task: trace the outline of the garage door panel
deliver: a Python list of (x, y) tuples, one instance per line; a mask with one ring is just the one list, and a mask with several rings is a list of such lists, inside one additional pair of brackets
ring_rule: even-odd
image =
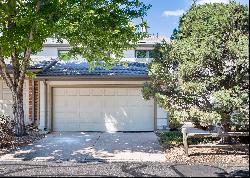
[(141, 98), (136, 96), (137, 97), (129, 96), (128, 99), (128, 106), (136, 106), (137, 107), (141, 105), (142, 103), (141, 99), (142, 100)]
[(66, 100), (66, 106), (65, 111), (70, 112), (77, 112), (79, 103), (77, 97), (68, 97)]
[(79, 105), (81, 109), (83, 109), (91, 107), (91, 103), (94, 102), (90, 99), (92, 98), (88, 96), (79, 96)]
[(119, 107), (117, 110), (117, 114), (116, 112), (117, 117), (122, 119), (123, 120), (129, 117), (129, 113), (131, 113), (125, 108), (127, 107)]
[(108, 97), (104, 97), (103, 100), (105, 110), (107, 108), (113, 108), (117, 107), (117, 99), (113, 97), (114, 98)]
[(116, 89), (112, 88), (105, 88), (104, 91), (104, 95), (107, 96), (115, 96), (116, 92)]
[(104, 89), (102, 88), (93, 88), (92, 91), (92, 95), (95, 96), (103, 96), (104, 94)]
[(120, 96), (127, 96), (128, 94), (128, 89), (124, 88), (120, 88), (122, 89), (117, 89), (117, 95)]
[(141, 96), (141, 90), (136, 88), (134, 89), (128, 89), (128, 95), (131, 96)]
[(66, 95), (69, 96), (77, 96), (78, 94), (78, 89), (76, 88), (68, 88), (66, 91)]
[(100, 119), (104, 117), (103, 116), (102, 112), (92, 112), (86, 111), (84, 112), (80, 112), (79, 118), (79, 122), (99, 122), (102, 120)]
[(57, 123), (57, 124), (52, 127), (54, 127), (54, 131), (63, 131), (61, 130), (66, 131), (78, 131), (80, 127), (79, 126), (77, 123), (69, 123), (66, 125), (62, 123)]
[(82, 123), (79, 125), (80, 129), (79, 131), (102, 131), (106, 130), (106, 126), (108, 125), (96, 123)]
[(75, 97), (61, 96), (63, 97), (58, 97), (57, 102), (56, 104), (58, 105), (55, 107), (55, 112), (77, 112), (78, 105), (78, 101), (77, 101), (76, 97)]
[(115, 118), (117, 119), (115, 120), (123, 119), (127, 117), (128, 117), (128, 110), (127, 112), (125, 108), (120, 108), (116, 107), (118, 108), (111, 108), (108, 110), (109, 109), (104, 110), (104, 113), (107, 115), (109, 115)]
[(90, 88), (80, 88), (79, 91), (79, 95), (82, 96), (89, 96), (90, 94)]
[(56, 96), (64, 96), (65, 94), (65, 89), (63, 88), (55, 88), (53, 89), (54, 93), (52, 93)]
[[(67, 91), (64, 96), (60, 95), (53, 95), (54, 111), (53, 122), (55, 123), (54, 130), (69, 131), (153, 131), (153, 119), (154, 115), (153, 112), (154, 110), (152, 101), (146, 102), (143, 99), (140, 93), (140, 89), (132, 88), (73, 88), (72, 93), (76, 93), (78, 95), (76, 96), (68, 93), (69, 89), (63, 89)], [(71, 123), (70, 127), (65, 126), (70, 122)], [(66, 109), (58, 109), (58, 107), (63, 107)], [(57, 103), (68, 103), (65, 105)], [(73, 120), (69, 119), (73, 117)], [(60, 115), (60, 111), (62, 115), (64, 116)]]
[(126, 107), (128, 104), (128, 100), (126, 96), (117, 96), (117, 105), (121, 107)]
[(77, 117), (78, 119), (77, 113), (71, 112), (73, 113), (67, 112), (63, 112), (59, 113), (61, 112), (56, 112), (54, 115), (54, 117), (58, 120), (56, 121), (67, 123), (69, 123), (73, 121), (77, 121), (78, 120)]
[[(92, 110), (96, 110), (96, 108), (102, 108), (103, 106), (103, 98), (99, 96), (90, 96), (85, 100), (80, 100), (80, 105), (83, 106), (87, 106), (87, 108)], [(83, 109), (85, 108), (80, 108)]]

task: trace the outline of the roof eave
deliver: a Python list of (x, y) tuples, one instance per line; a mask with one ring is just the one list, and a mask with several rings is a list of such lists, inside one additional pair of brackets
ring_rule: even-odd
[(86, 81), (97, 80), (101, 80), (118, 81), (140, 81), (147, 80), (150, 78), (147, 76), (37, 76), (33, 79), (38, 81), (42, 80), (55, 81), (65, 81), (69, 80), (74, 81), (84, 80)]

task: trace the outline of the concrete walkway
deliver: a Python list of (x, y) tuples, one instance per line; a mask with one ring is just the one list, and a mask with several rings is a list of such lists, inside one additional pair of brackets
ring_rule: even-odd
[(52, 161), (61, 162), (65, 161), (80, 162), (87, 162), (91, 161), (108, 162), (133, 161), (146, 162), (146, 161), (161, 162), (165, 161), (165, 157), (163, 152), (160, 147), (157, 136), (152, 132), (125, 133), (121, 132), (113, 133), (89, 132), (53, 132), (53, 133), (46, 135), (46, 137), (32, 144), (22, 147), (18, 150), (2, 156), (0, 157), (0, 161)]

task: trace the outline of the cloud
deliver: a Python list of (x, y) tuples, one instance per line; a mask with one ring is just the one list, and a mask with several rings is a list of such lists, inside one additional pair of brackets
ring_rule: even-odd
[(196, 4), (200, 4), (203, 5), (201, 4), (212, 3), (226, 3), (224, 4), (229, 3), (229, 0), (200, 0), (196, 2), (198, 3)]
[(179, 10), (171, 11), (164, 11), (163, 15), (166, 16), (180, 16), (184, 14), (186, 12), (184, 10), (180, 9)]

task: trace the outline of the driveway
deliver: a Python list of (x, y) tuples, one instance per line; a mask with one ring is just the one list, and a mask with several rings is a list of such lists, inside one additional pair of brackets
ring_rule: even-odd
[(147, 162), (145, 161), (161, 162), (165, 162), (165, 157), (163, 151), (162, 151), (158, 141), (158, 137), (152, 132), (140, 132), (136, 133), (132, 132), (119, 132), (113, 133), (91, 132), (52, 132), (54, 133), (47, 134), (46, 137), (32, 144), (30, 144), (8, 154), (4, 155), (0, 157), (0, 161), (52, 161), (61, 162), (65, 161), (80, 162), (80, 163), (85, 162), (96, 161), (101, 162), (134, 161)]

